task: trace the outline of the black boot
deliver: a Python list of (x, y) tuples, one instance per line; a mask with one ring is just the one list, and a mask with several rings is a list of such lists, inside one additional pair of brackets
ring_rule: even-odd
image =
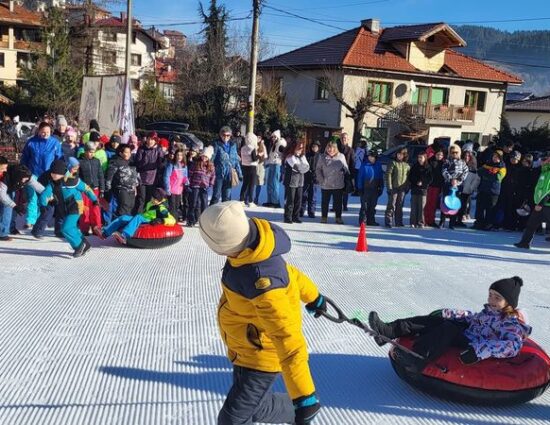
[(83, 238), (83, 242), (81, 244), (75, 251), (73, 254), (73, 257), (76, 258), (83, 256), (91, 247), (90, 243), (85, 239), (87, 238)]
[[(368, 321), (370, 328), (378, 334), (388, 338), (393, 339), (396, 337), (393, 327), (380, 320), (378, 314), (374, 311), (369, 313)], [(386, 345), (384, 344), (388, 343), (378, 336), (374, 337), (376, 343), (380, 346)]]

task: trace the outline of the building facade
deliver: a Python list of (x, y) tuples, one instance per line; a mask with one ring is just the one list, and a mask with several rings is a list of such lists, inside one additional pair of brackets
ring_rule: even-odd
[(445, 137), (451, 140), (472, 140), (486, 143), (499, 131), (508, 86), (523, 83), (519, 78), (455, 51), (467, 43), (451, 28), (443, 23), (396, 27), (381, 29), (378, 20), (365, 20), (360, 27), (259, 63), (264, 85), (277, 86), (286, 99), (288, 110), (319, 129), (338, 130), (353, 133), (354, 121), (344, 103), (352, 107), (362, 98), (367, 98), (371, 104), (361, 123), (360, 131), (363, 136), (381, 138), (389, 146), (407, 141), (430, 142), (439, 137)]
[(42, 47), (40, 40), (41, 39), (42, 15), (18, 5), (12, 0), (0, 1), (0, 84), (11, 86), (19, 84), (22, 80), (21, 69), (32, 64), (31, 55)]
[(533, 97), (527, 100), (515, 102), (507, 105), (505, 115), (511, 128), (518, 131), (523, 127), (535, 127), (550, 126), (550, 96), (543, 97)]

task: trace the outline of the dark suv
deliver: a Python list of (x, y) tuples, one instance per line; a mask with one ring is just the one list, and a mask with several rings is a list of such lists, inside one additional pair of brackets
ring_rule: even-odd
[(148, 132), (155, 131), (159, 137), (168, 139), (172, 143), (176, 137), (176, 136), (190, 149), (202, 150), (204, 147), (204, 143), (192, 133), (188, 132), (189, 124), (179, 122), (161, 121), (147, 124), (140, 130), (138, 130), (138, 136), (146, 136)]
[(393, 160), (397, 151), (401, 150), (403, 148), (407, 148), (409, 156), (409, 160), (408, 161), (410, 165), (414, 164), (419, 153), (426, 151), (429, 145), (423, 145), (409, 144), (407, 145), (403, 144), (391, 148), (387, 150), (380, 154), (378, 158), (385, 172), (387, 166), (391, 160)]

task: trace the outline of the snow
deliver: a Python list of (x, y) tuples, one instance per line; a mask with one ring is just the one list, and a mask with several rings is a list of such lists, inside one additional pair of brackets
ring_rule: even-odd
[[(213, 425), (231, 381), (231, 368), (217, 330), (216, 313), (223, 259), (210, 252), (202, 241), (196, 228), (186, 229), (182, 242), (161, 250), (139, 250), (121, 247), (111, 240), (103, 242), (90, 236), (93, 247), (84, 258), (72, 259), (69, 244), (50, 236), (37, 242), (29, 234), (15, 237), (15, 242), (0, 244), (0, 425), (101, 424)], [(550, 244), (538, 235), (531, 251), (519, 251), (510, 245), (519, 239), (519, 233), (431, 230), (368, 228), (369, 253), (355, 253), (357, 205), (352, 203), (345, 227), (306, 219), (303, 224), (282, 225), (282, 210), (251, 208), (249, 214), (273, 220), (288, 231), (294, 247), (286, 259), (310, 275), (323, 293), (335, 300), (347, 314), (365, 318), (371, 309), (376, 309), (384, 320), (424, 313), (446, 306), (479, 309), (485, 300), (489, 284), (498, 278), (520, 275), (525, 282), (520, 301), (534, 327), (533, 338), (550, 352)], [(387, 347), (381, 347), (355, 327), (305, 316), (304, 329), (310, 352), (310, 365), (323, 408), (316, 423), (329, 425), (362, 424), (550, 424), (550, 392), (526, 405), (502, 408), (473, 407), (439, 400), (413, 389), (396, 376), (387, 357)]]

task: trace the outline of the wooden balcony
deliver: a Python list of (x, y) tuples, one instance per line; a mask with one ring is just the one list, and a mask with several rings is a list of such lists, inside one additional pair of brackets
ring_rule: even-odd
[(9, 42), (8, 40), (4, 40), (0, 39), (0, 48), (9, 48)]
[(14, 49), (16, 50), (33, 51), (37, 51), (42, 49), (42, 43), (22, 40), (15, 40), (14, 43)]
[(444, 124), (451, 125), (474, 124), (475, 118), (476, 108), (454, 105), (439, 105), (417, 104), (407, 104), (405, 107), (407, 113), (414, 117), (421, 117), (425, 119), (426, 124)]

